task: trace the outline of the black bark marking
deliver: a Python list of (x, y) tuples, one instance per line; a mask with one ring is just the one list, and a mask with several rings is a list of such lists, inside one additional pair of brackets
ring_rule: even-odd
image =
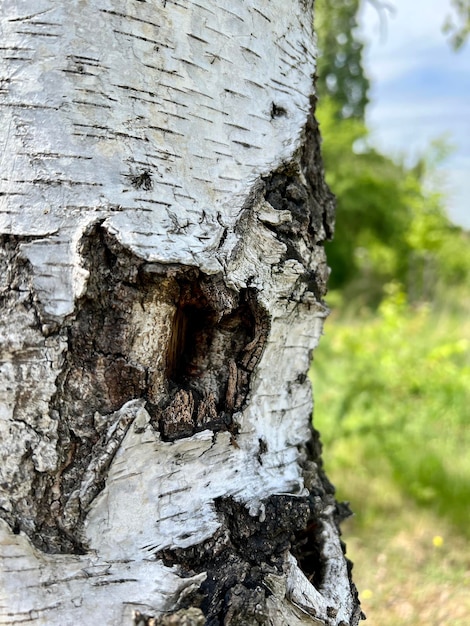
[[(201, 572), (207, 572), (207, 577), (194, 597), (188, 599), (193, 606), (201, 608), (206, 618), (206, 626), (262, 624), (268, 623), (267, 618), (266, 600), (271, 594), (265, 582), (266, 575), (282, 575), (286, 552), (296, 550), (297, 536), (307, 526), (311, 512), (310, 499), (284, 495), (272, 496), (262, 503), (263, 515), (254, 518), (244, 505), (229, 498), (218, 499), (215, 503), (222, 525), (220, 530), (207, 542), (185, 549), (165, 550), (154, 556), (162, 559), (166, 565), (179, 565), (183, 574), (191, 575)], [(320, 560), (317, 564), (318, 572), (323, 570)]]
[(321, 138), (318, 125), (315, 116), (316, 97), (312, 96), (310, 100), (311, 108), (307, 121), (305, 132), (306, 138), (301, 155), (301, 169), (307, 183), (310, 195), (313, 201), (311, 205), (312, 229), (317, 231), (320, 222), (323, 226), (327, 239), (332, 239), (334, 231), (336, 200), (325, 181), (324, 175), (323, 162), (321, 152)]
[(258, 441), (258, 448), (257, 459), (260, 465), (263, 465), (263, 460), (262, 458), (264, 454), (268, 451), (268, 446), (266, 440), (263, 438), (259, 438)]
[(288, 116), (287, 115), (287, 111), (284, 107), (277, 105), (273, 102), (272, 103), (270, 113), (271, 119)]
[(151, 173), (147, 170), (145, 170), (138, 174), (131, 175), (130, 179), (132, 186), (136, 189), (142, 189), (148, 191), (152, 189), (153, 185)]
[[(263, 224), (275, 233), (277, 238), (284, 243), (287, 249), (283, 260), (294, 259), (303, 264), (303, 254), (302, 249), (317, 246), (332, 238), (334, 230), (334, 222), (335, 200), (324, 179), (318, 125), (314, 117), (315, 99), (311, 98), (311, 108), (305, 131), (306, 138), (303, 147), (291, 162), (283, 165), (276, 171), (262, 178), (264, 189), (264, 198), (275, 210), (291, 212), (291, 221), (282, 221), (279, 225)], [(326, 293), (327, 270), (307, 273), (300, 279), (319, 302)], [(273, 102), (271, 110), (271, 118), (276, 117), (280, 109)], [(299, 246), (302, 241), (304, 246)]]

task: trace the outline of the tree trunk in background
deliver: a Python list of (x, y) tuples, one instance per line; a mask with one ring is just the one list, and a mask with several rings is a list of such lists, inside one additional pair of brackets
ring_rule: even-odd
[(312, 402), (307, 370), (327, 312), (322, 300), (328, 273), (322, 243), (332, 232), (333, 204), (323, 181), (312, 103), (314, 60), (311, 1), (305, 0), (198, 0), (1, 0), (1, 154), (0, 481), (0, 624), (89, 624), (357, 624), (361, 612), (339, 537), (338, 523), (348, 510), (334, 502), (333, 490), (321, 471), (319, 442), (310, 425)]

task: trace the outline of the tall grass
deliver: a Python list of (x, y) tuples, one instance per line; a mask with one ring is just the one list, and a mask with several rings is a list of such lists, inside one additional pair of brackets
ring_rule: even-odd
[[(397, 284), (390, 284), (377, 313), (341, 308), (341, 315), (334, 313), (327, 322), (324, 335), (315, 354), (311, 372), (315, 401), (314, 425), (322, 434), (326, 468), (337, 487), (339, 498), (350, 500), (357, 515), (345, 529), (346, 539), (358, 564), (356, 577), (362, 585), (381, 587), (380, 593), (367, 589), (364, 602), (378, 624), (461, 624), (459, 614), (447, 607), (449, 621), (431, 619), (427, 612), (430, 599), (425, 601), (421, 611), (417, 608), (427, 592), (430, 598), (454, 576), (450, 589), (466, 584), (467, 600), (453, 598), (451, 606), (464, 604), (470, 616), (470, 557), (464, 547), (470, 535), (470, 316), (462, 294), (454, 294), (448, 305), (411, 307)], [(403, 585), (401, 612), (387, 611), (388, 594)], [(375, 579), (373, 573), (386, 566), (376, 563), (379, 555), (386, 559), (389, 585)], [(403, 614), (403, 594), (408, 596), (408, 617)], [(429, 591), (417, 596), (416, 584)], [(393, 618), (390, 622), (384, 618), (389, 612)], [(413, 579), (412, 589), (406, 586)]]

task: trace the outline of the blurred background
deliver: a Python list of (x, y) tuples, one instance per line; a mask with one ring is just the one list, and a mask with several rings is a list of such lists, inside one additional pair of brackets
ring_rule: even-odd
[(318, 108), (327, 181), (338, 199), (335, 241), (326, 245), (331, 274), (327, 302), (332, 310), (311, 369), (315, 403), (314, 424), (323, 437), (325, 467), (338, 492), (338, 498), (350, 501), (355, 515), (342, 526), (365, 613), (371, 626), (422, 625), (467, 626), (470, 622), (470, 292), (470, 130), (470, 0), (316, 0), (316, 21), (319, 49)]

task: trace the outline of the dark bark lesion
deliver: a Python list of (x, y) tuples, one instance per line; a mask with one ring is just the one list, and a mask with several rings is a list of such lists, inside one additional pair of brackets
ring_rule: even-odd
[(307, 499), (290, 496), (272, 496), (261, 504), (260, 514), (254, 517), (245, 505), (230, 498), (222, 498), (214, 501), (222, 526), (207, 542), (185, 549), (165, 550), (157, 554), (155, 558), (161, 558), (167, 566), (179, 565), (182, 575), (189, 576), (202, 571), (208, 574), (195, 596), (187, 600), (193, 605), (201, 608), (205, 616), (207, 626), (254, 624), (268, 624), (267, 598), (272, 594), (265, 582), (268, 575), (283, 576), (284, 555), (290, 548), (297, 532), (305, 526), (309, 513)]
[[(206, 579), (195, 593), (187, 599), (188, 605), (202, 609), (206, 626), (272, 624), (272, 608), (268, 610), (267, 599), (274, 594), (268, 582), (271, 577), (285, 577), (286, 555), (290, 552), (296, 559), (299, 566), (314, 586), (320, 590), (324, 580), (327, 556), (324, 551), (325, 535), (321, 519), (327, 509), (337, 506), (328, 482), (324, 486), (315, 471), (315, 485), (307, 496), (274, 495), (260, 503), (257, 516), (247, 506), (231, 498), (219, 498), (215, 503), (221, 525), (219, 530), (207, 541), (187, 549), (165, 550), (155, 555), (170, 566), (178, 565), (183, 576), (189, 576), (206, 571)], [(344, 513), (338, 507), (335, 511), (338, 523)]]
[(228, 430), (234, 435), (237, 431), (237, 425), (233, 418), (235, 413), (243, 408), (249, 391), (251, 375), (261, 357), (270, 330), (269, 315), (258, 302), (254, 290), (243, 290), (237, 294), (228, 289), (219, 281), (205, 277), (192, 282), (180, 281), (180, 297), (176, 304), (167, 356), (167, 372), (170, 396), (151, 409), (159, 424), (163, 437), (170, 440), (207, 428), (214, 430)]
[[(336, 502), (334, 488), (323, 471), (321, 460), (321, 446), (318, 433), (312, 429), (312, 436), (307, 445), (303, 471), (304, 480), (308, 495), (273, 495), (259, 503), (257, 512), (231, 497), (217, 499), (214, 503), (221, 527), (206, 542), (184, 549), (166, 549), (153, 555), (169, 566), (178, 566), (181, 576), (190, 576), (203, 572), (208, 575), (197, 591), (185, 598), (185, 607), (202, 610), (206, 626), (245, 626), (273, 624), (273, 604), (267, 601), (276, 593), (270, 583), (270, 579), (285, 579), (287, 555), (291, 554), (311, 584), (320, 592), (325, 585), (330, 555), (325, 542), (331, 540), (325, 532), (324, 519), (331, 520), (340, 536), (340, 523), (352, 514), (347, 503)], [(357, 605), (349, 623), (341, 626), (354, 626), (363, 618), (355, 585), (351, 582), (351, 593), (355, 596)], [(334, 624), (339, 607), (327, 606), (327, 615)], [(289, 592), (286, 588), (286, 596), (274, 598), (274, 602), (290, 601)], [(259, 439), (259, 456), (266, 452), (266, 443)], [(352, 564), (346, 559), (350, 578)], [(319, 620), (323, 623), (323, 617), (318, 615)], [(315, 624), (315, 615), (310, 613)], [(345, 545), (341, 544), (344, 554)]]
[[(209, 540), (186, 549), (167, 549), (155, 554), (155, 558), (162, 559), (166, 565), (179, 567), (182, 576), (189, 576), (202, 572), (207, 574), (206, 579), (195, 593), (186, 599), (187, 606), (202, 609), (206, 626), (244, 626), (272, 624), (272, 606), (268, 609), (268, 599), (274, 594), (268, 582), (271, 576), (285, 577), (286, 554), (291, 553), (306, 576), (316, 589), (321, 589), (324, 579), (328, 557), (325, 551), (325, 536), (322, 520), (329, 510), (333, 509), (333, 518), (339, 529), (340, 522), (351, 514), (347, 505), (335, 502), (334, 489), (323, 471), (321, 463), (321, 446), (318, 433), (312, 430), (312, 437), (306, 448), (306, 459), (304, 465), (304, 479), (309, 495), (273, 495), (259, 503), (258, 513), (254, 514), (247, 505), (232, 498), (220, 498), (214, 501), (221, 527)], [(260, 439), (258, 457), (267, 452), (265, 440)], [(358, 612), (350, 623), (356, 625), (360, 616)], [(330, 613), (336, 610), (332, 605)]]

